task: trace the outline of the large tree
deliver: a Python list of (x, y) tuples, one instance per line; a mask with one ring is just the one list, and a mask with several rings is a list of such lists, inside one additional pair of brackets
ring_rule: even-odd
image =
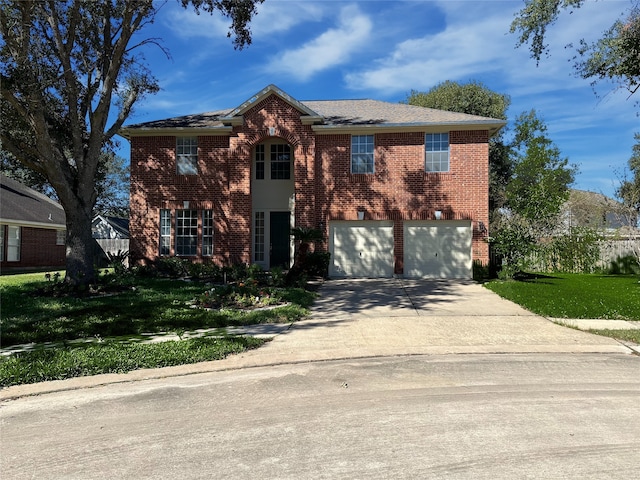
[(514, 163), (513, 175), (506, 188), (506, 203), (496, 219), (494, 241), (495, 249), (505, 258), (507, 277), (518, 272), (522, 266), (522, 262), (538, 241), (552, 234), (557, 229), (561, 208), (569, 196), (569, 188), (575, 179), (576, 167), (569, 164), (568, 159), (562, 157), (559, 149), (547, 135), (547, 126), (534, 110), (522, 114), (516, 119), (511, 147)]
[[(594, 83), (600, 80), (609, 80), (633, 94), (640, 88), (640, 8), (638, 0), (630, 0), (630, 9), (606, 31), (598, 41), (591, 43), (577, 39), (576, 56), (574, 66), (577, 74), (586, 79), (591, 79)], [(531, 55), (537, 62), (550, 51), (546, 39), (547, 29), (554, 24), (563, 10), (571, 10), (582, 6), (586, 0), (525, 0), (525, 7), (519, 11), (511, 25), (510, 31), (519, 35), (518, 46), (529, 44)]]
[[(159, 40), (135, 35), (154, 20), (159, 3), (149, 0), (0, 0), (0, 106), (2, 117), (0, 136), (3, 148), (26, 166), (44, 177), (53, 188), (66, 213), (67, 223), (67, 246), (66, 281), (75, 285), (90, 283), (94, 278), (91, 244), (91, 220), (97, 196), (96, 179), (100, 177), (102, 152), (130, 114), (135, 104), (145, 96), (158, 90), (158, 83), (145, 64), (139, 48), (151, 44), (159, 45)], [(238, 49), (251, 43), (249, 23), (260, 0), (179, 0), (183, 6), (210, 13), (218, 11), (232, 19), (229, 36), (234, 36), (234, 44)]]
[(624, 209), (625, 222), (629, 225), (636, 223), (640, 214), (640, 133), (636, 133), (634, 137), (636, 142), (632, 149), (632, 154), (628, 162), (628, 171), (621, 180), (620, 185), (616, 191), (616, 195), (623, 205)]
[[(403, 103), (431, 108), (505, 120), (507, 119), (507, 111), (511, 101), (509, 95), (496, 93), (480, 82), (472, 81), (463, 84), (452, 81), (445, 81), (433, 87), (428, 92), (411, 91)], [(504, 191), (512, 172), (512, 166), (509, 153), (509, 149), (504, 140), (504, 128), (498, 134), (490, 139), (489, 150), (490, 178), (490, 210), (492, 211), (504, 203)]]

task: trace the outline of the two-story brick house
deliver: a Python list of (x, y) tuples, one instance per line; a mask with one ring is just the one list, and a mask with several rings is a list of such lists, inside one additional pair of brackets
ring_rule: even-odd
[(330, 276), (376, 277), (403, 276), (435, 278), (470, 278), (473, 260), (488, 263), (488, 139), (506, 123), (500, 120), (414, 106), (370, 100), (298, 101), (272, 84), (236, 108), (127, 126), (121, 134), (131, 142), (131, 194), (130, 249), (133, 260), (143, 262), (163, 256), (176, 256), (226, 265), (239, 262), (259, 264), (267, 269), (276, 265), (290, 267), (294, 253), (291, 226), (320, 228), (327, 240), (323, 247), (331, 253)]

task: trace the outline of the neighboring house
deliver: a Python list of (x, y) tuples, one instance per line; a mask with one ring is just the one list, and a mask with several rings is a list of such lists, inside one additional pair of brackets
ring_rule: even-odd
[(64, 268), (65, 261), (66, 222), (64, 210), (61, 205), (42, 194), (4, 175), (0, 175), (0, 269), (4, 271), (37, 269)]
[(129, 251), (129, 219), (104, 215), (96, 215), (92, 221), (92, 236), (100, 247), (101, 251), (99, 254), (103, 263), (105, 263), (108, 254), (114, 255), (118, 255)]
[(120, 133), (131, 142), (131, 190), (130, 251), (134, 261), (147, 262), (168, 255), (228, 265), (239, 262), (258, 264), (266, 269), (276, 266), (290, 267), (295, 252), (290, 227), (319, 227), (327, 241), (319, 247), (331, 252), (330, 276), (391, 277), (470, 278), (473, 260), (488, 263), (488, 139), (506, 123), (501, 120), (373, 100), (298, 101), (271, 84), (236, 108), (127, 126)]
[(602, 194), (583, 190), (571, 189), (569, 198), (562, 207), (561, 214), (564, 229), (576, 227), (589, 227), (607, 233), (617, 232), (626, 234), (631, 233), (637, 226), (638, 219), (635, 213), (626, 208), (619, 202)]

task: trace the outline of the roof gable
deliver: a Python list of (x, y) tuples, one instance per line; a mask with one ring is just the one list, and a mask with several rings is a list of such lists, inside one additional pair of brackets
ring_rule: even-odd
[(272, 84), (266, 87), (262, 90), (254, 95), (230, 112), (227, 116), (220, 119), (223, 123), (228, 122), (232, 124), (237, 124), (239, 118), (241, 121), (243, 115), (252, 107), (271, 95), (275, 95), (286, 102), (294, 108), (302, 113), (303, 116), (307, 116), (311, 118), (315, 121), (322, 121), (318, 114), (309, 108), (303, 103), (297, 100), (276, 86)]

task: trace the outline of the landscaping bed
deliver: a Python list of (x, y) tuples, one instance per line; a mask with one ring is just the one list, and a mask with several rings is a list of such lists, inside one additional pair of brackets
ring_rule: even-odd
[(219, 336), (165, 342), (161, 344), (141, 344), (134, 338), (155, 333), (173, 333), (179, 337), (191, 330), (272, 323), (291, 323), (306, 316), (316, 294), (300, 286), (275, 285), (272, 278), (254, 270), (237, 269), (221, 278), (171, 278), (167, 275), (153, 275), (128, 272), (116, 274), (111, 271), (101, 273), (98, 284), (79, 292), (69, 292), (61, 280), (62, 275), (29, 274), (0, 277), (0, 294), (2, 298), (2, 348), (31, 343), (29, 350), (4, 356), (0, 361), (0, 386), (100, 373), (123, 372), (138, 368), (148, 368), (218, 359), (262, 344), (264, 340)]

